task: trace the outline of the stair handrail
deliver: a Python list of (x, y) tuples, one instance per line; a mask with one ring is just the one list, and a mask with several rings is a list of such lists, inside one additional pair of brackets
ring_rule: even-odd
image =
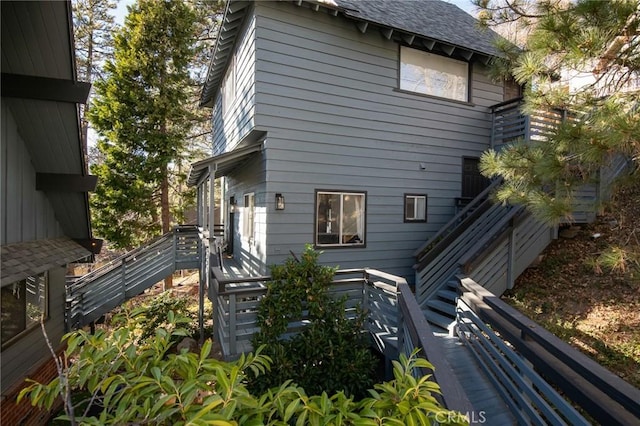
[(197, 227), (194, 225), (179, 225), (167, 233), (157, 237), (142, 245), (115, 258), (107, 263), (75, 280), (67, 285), (67, 290), (76, 290), (86, 285), (86, 281), (92, 281), (97, 277), (107, 273), (125, 263), (127, 259), (137, 256), (142, 255), (163, 243), (170, 238), (174, 237), (175, 233), (180, 232), (185, 232), (182, 230), (187, 229), (197, 231)]
[(499, 109), (503, 109), (503, 107), (507, 107), (512, 108), (512, 104), (520, 105), (523, 102), (524, 98), (522, 97), (515, 97), (517, 98), (510, 99), (493, 105), (489, 107), (492, 113), (494, 113)]
[[(436, 396), (445, 407), (451, 410), (455, 410), (468, 415), (473, 411), (473, 406), (469, 400), (463, 386), (454, 374), (441, 345), (437, 340), (420, 307), (412, 291), (406, 283), (399, 283), (398, 288), (398, 306), (399, 304), (402, 331), (398, 331), (400, 340), (405, 340), (409, 338), (410, 342), (415, 348), (420, 349), (418, 356), (427, 360), (434, 366), (434, 370), (422, 372), (426, 374), (432, 374), (436, 383), (440, 386), (441, 394)], [(405, 349), (414, 349), (405, 347), (404, 341), (399, 341), (398, 346), (399, 350), (404, 352), (406, 356), (410, 355)]]
[(640, 417), (640, 389), (636, 388), (541, 326), (468, 277), (460, 275), (461, 289), (461, 298), (482, 321), (490, 325), (492, 329), (500, 333), (502, 339), (507, 340), (521, 356), (533, 365), (534, 369), (542, 374), (547, 382), (552, 382), (570, 399), (579, 405), (597, 421), (603, 424), (614, 424), (635, 425)]
[(413, 254), (417, 259), (417, 264), (413, 267), (416, 269), (421, 269), (432, 260), (433, 256), (441, 251), (444, 247), (448, 246), (452, 238), (454, 239), (472, 224), (477, 216), (484, 210), (480, 207), (488, 207), (493, 203), (489, 198), (489, 194), (502, 183), (503, 178), (497, 178), (468, 204), (432, 237), (419, 247)]
[(526, 215), (530, 214), (523, 205), (512, 206), (506, 215), (476, 242), (459, 261), (459, 265), (465, 273), (469, 273), (478, 264), (492, 254), (493, 248), (504, 240), (507, 236), (510, 229), (513, 228), (513, 220), (522, 215)]

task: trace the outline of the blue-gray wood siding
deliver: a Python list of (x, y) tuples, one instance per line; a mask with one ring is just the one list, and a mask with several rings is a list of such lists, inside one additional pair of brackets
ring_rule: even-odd
[[(3, 395), (10, 389), (23, 381), (25, 375), (34, 370), (43, 362), (52, 357), (39, 325), (28, 331), (16, 341), (1, 352), (2, 365), (0, 370), (1, 378), (1, 390)], [(48, 337), (54, 348), (59, 347), (61, 338), (64, 332), (65, 285), (66, 267), (61, 267), (48, 270), (48, 318), (45, 323)]]
[[(366, 248), (326, 249), (321, 259), (328, 264), (339, 264), (341, 268), (369, 266), (412, 279), (413, 251), (454, 214), (454, 198), (460, 196), (462, 156), (479, 156), (489, 145), (490, 122), (488, 107), (503, 100), (503, 88), (487, 79), (485, 67), (477, 63), (472, 64), (471, 102), (466, 104), (405, 93), (397, 91), (399, 44), (386, 39), (376, 31), (361, 34), (352, 22), (278, 2), (259, 2), (256, 6), (256, 126), (268, 130), (265, 146), (268, 220), (267, 263), (279, 263), (291, 251), (300, 252), (304, 244), (313, 242), (315, 189), (367, 191)], [(428, 223), (405, 223), (403, 215), (404, 193), (424, 193), (428, 195)], [(285, 211), (274, 211), (273, 202), (275, 193), (285, 194), (286, 207)]]
[(59, 237), (63, 235), (61, 227), (56, 219), (53, 209), (44, 192), (36, 191), (35, 187), (36, 173), (31, 161), (30, 155), (21, 136), (15, 120), (9, 107), (2, 100), (1, 105), (1, 118), (2, 126), (0, 142), (1, 156), (0, 154), (1, 169), (0, 220), (1, 224), (0, 239), (2, 245), (25, 241)]
[[(267, 217), (264, 166), (264, 157), (257, 155), (226, 179), (227, 184), (225, 202), (231, 197), (235, 197), (237, 203), (233, 226), (234, 250), (233, 254), (246, 271), (258, 275), (267, 273), (267, 258), (266, 254), (267, 234)], [(254, 234), (250, 240), (247, 235), (242, 235), (245, 214), (244, 195), (253, 192), (255, 199)]]
[(213, 112), (214, 137), (213, 142), (213, 156), (233, 150), (244, 137), (254, 128), (255, 102), (255, 20), (250, 13), (246, 19), (236, 41), (234, 57), (231, 62), (235, 69), (236, 90), (234, 99), (227, 111), (223, 114), (220, 92), (218, 93)]
[[(234, 195), (239, 202), (236, 229), (241, 230), (243, 193), (254, 192), (256, 203), (255, 247), (247, 247), (242, 238), (235, 238), (235, 255), (244, 263), (278, 264), (292, 252), (299, 253), (306, 243), (313, 243), (315, 189), (367, 191), (366, 248), (326, 249), (321, 261), (343, 267), (374, 267), (413, 280), (413, 251), (454, 215), (454, 200), (461, 192), (462, 156), (479, 156), (489, 145), (490, 123), (489, 106), (503, 101), (503, 86), (490, 81), (482, 64), (474, 62), (471, 66), (471, 97), (469, 103), (461, 103), (397, 91), (399, 44), (385, 38), (376, 30), (361, 34), (353, 22), (282, 2), (255, 2), (236, 43), (235, 62), (237, 89), (232, 111), (223, 116), (219, 92), (213, 112), (214, 135), (213, 154), (231, 151), (251, 130), (265, 130), (267, 134), (261, 158), (228, 177), (225, 200)], [(404, 223), (403, 206), (405, 192), (428, 195), (428, 223)], [(275, 193), (282, 193), (286, 200), (286, 210), (275, 211)]]
[[(44, 193), (35, 190), (35, 170), (32, 164), (30, 155), (25, 145), (11, 111), (5, 102), (1, 102), (1, 117), (2, 127), (0, 141), (1, 190), (0, 199), (1, 245), (14, 243), (59, 237), (64, 235), (48, 199)], [(40, 328), (36, 327), (7, 348), (2, 351), (1, 386), (3, 395), (11, 386), (22, 380), (23, 375), (50, 357)], [(51, 341), (56, 348), (64, 332), (64, 304), (66, 267), (60, 267), (49, 271), (49, 302), (48, 307), (49, 316), (45, 325)], [(2, 286), (12, 284), (3, 282)]]

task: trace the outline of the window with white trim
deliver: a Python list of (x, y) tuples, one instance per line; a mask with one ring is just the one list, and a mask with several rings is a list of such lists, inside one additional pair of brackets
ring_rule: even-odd
[(2, 287), (0, 297), (1, 312), (0, 316), (1, 342), (2, 348), (15, 341), (25, 332), (33, 328), (38, 326), (42, 317), (47, 317), (48, 313), (48, 284), (47, 273), (45, 272)]
[(243, 238), (247, 240), (251, 243), (254, 239), (255, 207), (255, 197), (254, 193), (248, 193), (244, 195), (243, 222)]
[(222, 82), (221, 88), (222, 100), (222, 115), (226, 114), (230, 109), (236, 95), (236, 84), (235, 55), (230, 59), (228, 68), (225, 76)]
[(320, 246), (365, 246), (365, 233), (366, 193), (358, 192), (316, 191), (316, 228), (315, 245)]
[(466, 62), (410, 48), (405, 46), (401, 46), (400, 55), (400, 89), (423, 94), (465, 102), (469, 101), (469, 64)]
[(422, 194), (405, 194), (404, 211), (404, 218), (405, 222), (426, 222), (427, 195)]

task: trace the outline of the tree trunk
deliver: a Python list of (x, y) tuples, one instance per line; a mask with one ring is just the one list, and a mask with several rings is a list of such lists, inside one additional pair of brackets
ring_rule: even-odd
[[(162, 229), (162, 233), (165, 234), (170, 231), (170, 219), (169, 192), (169, 187), (168, 172), (165, 170), (164, 176), (161, 183), (161, 209)], [(164, 290), (172, 288), (173, 284), (173, 279), (172, 275), (170, 275), (164, 279)]]

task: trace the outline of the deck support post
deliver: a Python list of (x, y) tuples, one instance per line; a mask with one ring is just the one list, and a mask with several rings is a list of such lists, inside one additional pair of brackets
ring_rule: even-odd
[(237, 355), (237, 333), (237, 320), (236, 313), (237, 315), (236, 306), (236, 295), (232, 293), (229, 296), (229, 351), (232, 356)]
[(515, 269), (516, 247), (515, 228), (513, 218), (511, 221), (508, 239), (508, 249), (507, 272), (507, 284), (506, 282), (507, 289), (511, 289), (514, 287), (515, 279)]

